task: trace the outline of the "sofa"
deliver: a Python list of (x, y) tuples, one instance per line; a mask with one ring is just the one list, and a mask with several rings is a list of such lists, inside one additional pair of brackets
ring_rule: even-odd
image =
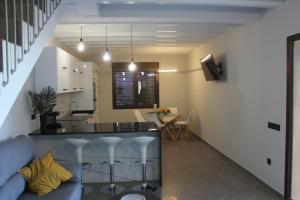
[(43, 196), (38, 197), (38, 196), (26, 190), (26, 183), (22, 176), (18, 174), (18, 170), (30, 163), (34, 158), (34, 143), (29, 137), (25, 136), (20, 136), (0, 143), (0, 200), (65, 200), (80, 200), (81, 198), (82, 187), (81, 180), (81, 166), (77, 164), (67, 163), (60, 162), (60, 164), (73, 173), (73, 177), (68, 181), (64, 183), (55, 190)]

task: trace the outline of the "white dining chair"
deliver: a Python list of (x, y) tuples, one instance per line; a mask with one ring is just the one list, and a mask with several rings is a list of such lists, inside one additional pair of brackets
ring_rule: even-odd
[(157, 125), (158, 129), (162, 132), (160, 133), (164, 133), (164, 131), (166, 131), (173, 141), (174, 139), (175, 141), (175, 136), (173, 132), (169, 129), (170, 128), (161, 122), (156, 114), (148, 114), (146, 119), (148, 120), (146, 121), (153, 122)]
[(178, 114), (178, 108), (176, 107), (170, 107), (167, 109), (170, 109), (171, 113), (174, 114)]
[[(195, 110), (191, 110), (188, 115), (186, 119), (186, 120), (179, 121), (175, 122), (175, 125), (179, 126), (179, 130), (177, 135), (176, 136), (176, 141), (184, 131), (185, 132), (187, 133), (188, 131), (188, 126), (191, 124), (193, 116), (195, 112)], [(191, 140), (192, 137), (192, 136), (193, 135), (189, 134)]]
[(134, 109), (134, 113), (137, 121), (140, 122), (145, 122), (146, 121), (143, 116), (141, 112), (140, 111), (136, 109), (135, 111)]

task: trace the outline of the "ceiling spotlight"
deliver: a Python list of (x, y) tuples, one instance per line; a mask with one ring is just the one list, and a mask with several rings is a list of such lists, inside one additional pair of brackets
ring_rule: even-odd
[(158, 72), (163, 73), (167, 73), (178, 72), (178, 70), (176, 69), (159, 69)]
[(81, 35), (79, 44), (77, 45), (77, 49), (80, 53), (81, 52), (85, 50), (85, 46), (83, 42), (82, 31), (82, 24), (81, 26)]

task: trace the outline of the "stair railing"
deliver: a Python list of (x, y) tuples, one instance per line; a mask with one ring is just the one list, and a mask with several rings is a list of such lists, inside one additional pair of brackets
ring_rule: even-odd
[[(17, 7), (16, 0), (12, 0), (13, 22), (13, 55), (10, 54), (10, 29), (10, 19), (8, 5), (8, 0), (4, 0), (5, 20), (5, 26), (4, 30), (5, 42), (5, 70), (2, 71), (3, 80), (1, 85), (4, 87), (9, 83), (10, 79), (10, 75), (12, 75), (16, 72), (18, 64), (21, 64), (25, 57), (30, 51), (31, 46), (33, 45), (40, 33), (44, 28), (48, 21), (51, 17), (61, 2), (61, 0), (19, 0), (20, 4), (18, 8), (20, 8), (20, 30), (18, 30)], [(30, 1), (32, 4), (32, 12), (30, 12)], [(24, 16), (24, 9), (26, 9), (26, 16)], [(18, 46), (20, 46), (20, 53), (18, 53)], [(20, 31), (20, 36), (19, 38), (17, 31)], [(20, 44), (18, 44), (18, 38), (20, 39)], [(30, 32), (31, 27), (32, 29), (32, 35)], [(12, 63), (10, 59), (14, 59)], [(25, 26), (22, 25), (26, 22)], [(23, 39), (27, 38), (26, 41)], [(35, 9), (37, 11), (35, 14)], [(32, 28), (31, 26), (32, 21)]]
[[(8, 50), (9, 52), (8, 47), (9, 47), (8, 42), (6, 42), (5, 48), (6, 50), (6, 54), (5, 52), (6, 56), (6, 81), (4, 76), (3, 78), (2, 86), (5, 87), (9, 82), (9, 57)], [(9, 40), (9, 37), (8, 22), (9, 24), (8, 19), (8, 4), (7, 0), (5, 0), (5, 33), (6, 41), (10, 41)], [(4, 73), (2, 74), (4, 75)]]

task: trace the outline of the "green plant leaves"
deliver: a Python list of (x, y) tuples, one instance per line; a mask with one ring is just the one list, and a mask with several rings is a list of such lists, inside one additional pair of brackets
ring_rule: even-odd
[(32, 91), (29, 91), (29, 94), (31, 98), (32, 102), (33, 114), (39, 114), (41, 115), (47, 113), (52, 112), (54, 108), (56, 105), (56, 93), (54, 89), (52, 87), (48, 86), (43, 88), (40, 93), (36, 93)]

